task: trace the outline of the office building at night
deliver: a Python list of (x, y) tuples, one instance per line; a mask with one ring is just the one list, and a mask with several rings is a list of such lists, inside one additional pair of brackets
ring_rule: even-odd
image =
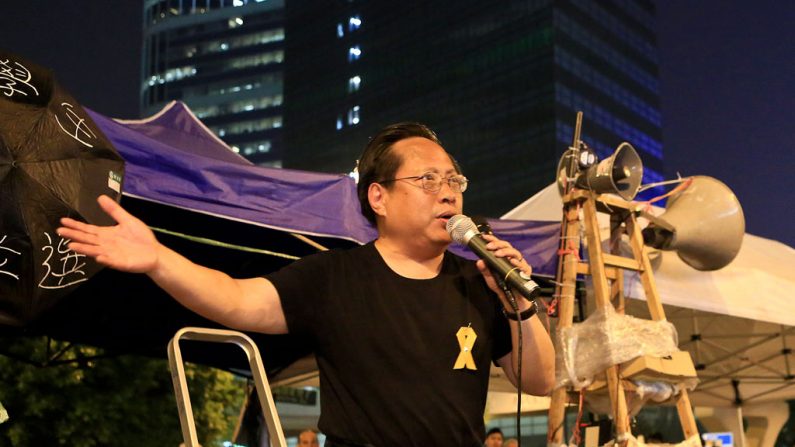
[(156, 113), (172, 100), (180, 100), (186, 103), (205, 124), (236, 151), (258, 165), (281, 166), (283, 146), (283, 88), (285, 49), (284, 0), (144, 0), (144, 39), (141, 94), (141, 109), (145, 117)]
[(576, 110), (584, 111), (583, 139), (602, 157), (609, 156), (622, 141), (629, 141), (638, 151), (644, 163), (644, 183), (660, 180), (663, 172), (657, 51), (654, 26), (654, 4), (648, 0), (562, 1), (540, 0), (515, 0), (493, 3), (470, 1), (440, 2), (409, 1), (398, 3), (354, 1), (286, 2), (285, 121), (284, 167), (342, 173), (350, 171), (368, 138), (382, 126), (399, 121), (421, 121), (436, 130), (444, 146), (459, 159), (472, 184), (466, 194), (465, 213), (500, 215), (554, 180), (558, 160), (572, 139)]

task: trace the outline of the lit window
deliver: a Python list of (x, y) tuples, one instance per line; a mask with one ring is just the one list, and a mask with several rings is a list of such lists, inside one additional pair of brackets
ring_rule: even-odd
[(359, 90), (361, 82), (361, 78), (359, 75), (349, 78), (348, 89), (348, 93), (354, 92)]
[(357, 60), (361, 57), (362, 52), (359, 46), (358, 45), (349, 48), (348, 60), (351, 61)]
[(244, 1), (242, 0), (233, 0), (233, 6), (236, 7), (242, 6), (244, 5)]
[(233, 146), (231, 147), (233, 151), (233, 152), (238, 153), (240, 152), (240, 148), (237, 146)]
[(341, 114), (340, 116), (339, 114), (336, 120), (336, 130), (341, 130), (343, 126), (343, 122)]
[(362, 21), (360, 17), (361, 16), (356, 15), (349, 18), (348, 28), (350, 32), (360, 28)]
[(349, 125), (355, 125), (359, 123), (360, 121), (360, 106), (357, 105), (352, 108), (348, 111), (347, 121)]
[(229, 49), (229, 47), (228, 43), (221, 43), (220, 46), (221, 51), (225, 51)]
[(223, 129), (219, 129), (217, 132), (219, 137), (224, 137), (226, 135), (226, 131)]
[(337, 26), (337, 36), (338, 38), (342, 38), (344, 36), (344, 32), (343, 25), (340, 23), (338, 23)]
[(164, 73), (155, 75), (151, 77), (149, 81), (149, 85), (152, 86), (156, 83), (161, 84), (168, 82), (176, 81), (187, 77), (195, 75), (197, 72), (195, 67), (190, 66), (181, 67), (173, 68), (168, 70)]

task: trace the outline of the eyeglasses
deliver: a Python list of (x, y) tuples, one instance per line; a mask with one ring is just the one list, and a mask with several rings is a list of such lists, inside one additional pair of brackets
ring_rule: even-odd
[(419, 176), (414, 176), (384, 180), (377, 183), (384, 183), (401, 180), (421, 180), (421, 187), (425, 190), (434, 193), (440, 192), (443, 182), (447, 183), (452, 191), (458, 193), (462, 193), (467, 189), (468, 179), (462, 175), (455, 175), (448, 177), (443, 177), (437, 173), (430, 172)]

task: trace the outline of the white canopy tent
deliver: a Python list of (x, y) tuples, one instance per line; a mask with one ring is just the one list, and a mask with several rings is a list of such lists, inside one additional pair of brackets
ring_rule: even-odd
[[(785, 244), (746, 233), (741, 250), (733, 262), (723, 269), (711, 272), (700, 272), (687, 265), (673, 252), (661, 252), (651, 253), (650, 258), (662, 257), (653, 261), (656, 267), (654, 274), (663, 304), (784, 325), (795, 325), (795, 250)], [(556, 185), (552, 184), (504, 215), (502, 218), (550, 221), (560, 221), (562, 217), (562, 206)], [(643, 299), (643, 292), (637, 281), (630, 280), (630, 297)], [(602, 234), (609, 234), (609, 221), (602, 220), (603, 229)], [(664, 212), (663, 208), (653, 207), (654, 213), (658, 215)]]

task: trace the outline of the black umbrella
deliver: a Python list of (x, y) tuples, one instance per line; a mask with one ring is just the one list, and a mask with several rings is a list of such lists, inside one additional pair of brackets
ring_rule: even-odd
[(98, 195), (105, 194), (119, 201), (124, 170), (123, 160), (85, 111), (55, 80), (49, 71), (10, 53), (0, 50), (0, 324), (21, 326), (33, 320), (88, 279), (101, 268), (93, 260), (68, 249), (67, 242), (54, 233), (61, 217), (69, 217), (100, 225), (113, 224), (112, 220), (101, 211), (95, 199)]

